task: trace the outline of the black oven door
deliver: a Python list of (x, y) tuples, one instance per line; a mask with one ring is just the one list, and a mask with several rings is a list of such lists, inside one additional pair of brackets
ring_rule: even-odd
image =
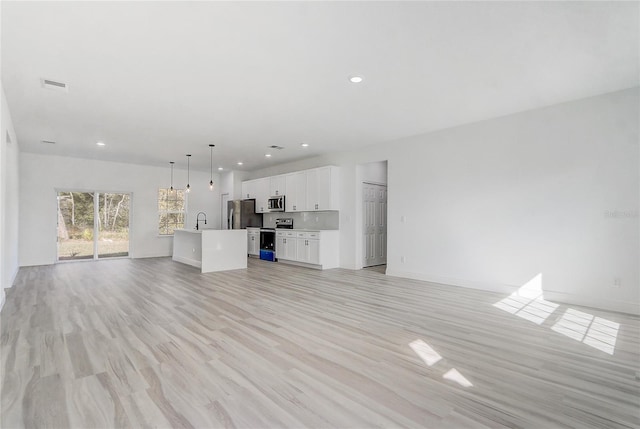
[(275, 230), (268, 229), (264, 229), (260, 231), (260, 250), (275, 250)]

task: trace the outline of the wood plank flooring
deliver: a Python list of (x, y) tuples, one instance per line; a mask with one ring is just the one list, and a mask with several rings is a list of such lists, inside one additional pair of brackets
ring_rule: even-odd
[(384, 276), (377, 270), (315, 270), (251, 259), (247, 270), (200, 274), (197, 269), (163, 258), (58, 264), (21, 269), (1, 314), (1, 428), (96, 428), (119, 427), (241, 428), (371, 428), (380, 427), (453, 428), (640, 428), (640, 318), (559, 304), (527, 303), (526, 316), (504, 305), (504, 295)]

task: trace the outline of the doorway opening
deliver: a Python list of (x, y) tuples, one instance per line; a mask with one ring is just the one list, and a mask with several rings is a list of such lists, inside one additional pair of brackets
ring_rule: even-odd
[(228, 214), (228, 209), (229, 193), (225, 193), (221, 194), (221, 218), (220, 216), (221, 222), (221, 229), (229, 229)]
[(129, 236), (131, 195), (127, 193), (115, 193), (60, 191), (57, 195), (57, 261), (88, 260), (123, 257), (129, 257)]

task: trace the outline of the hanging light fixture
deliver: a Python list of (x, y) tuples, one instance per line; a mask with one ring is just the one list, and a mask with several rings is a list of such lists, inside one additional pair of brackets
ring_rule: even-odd
[(189, 193), (190, 191), (190, 183), (189, 185), (190, 179), (190, 160), (191, 154), (187, 154), (186, 157), (187, 157), (188, 167), (188, 178), (186, 188), (186, 192)]
[(210, 150), (210, 176), (209, 189), (212, 191), (214, 188), (214, 183), (212, 179), (213, 166), (212, 159), (213, 147), (215, 147), (215, 145), (213, 144), (209, 144)]
[(171, 174), (170, 185), (170, 191), (173, 191), (173, 173), (174, 163), (172, 160), (170, 163)]

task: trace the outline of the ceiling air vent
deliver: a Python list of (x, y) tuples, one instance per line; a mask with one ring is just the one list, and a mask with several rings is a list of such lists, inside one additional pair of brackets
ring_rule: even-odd
[(278, 146), (276, 145), (267, 146), (270, 147), (268, 148), (280, 150), (284, 149), (284, 147)]
[(59, 91), (66, 92), (68, 92), (68, 85), (65, 83), (48, 79), (47, 79), (42, 78), (41, 81), (43, 88)]
[(54, 141), (45, 140), (41, 140), (41, 143), (44, 144), (50, 144), (52, 145), (57, 143)]

